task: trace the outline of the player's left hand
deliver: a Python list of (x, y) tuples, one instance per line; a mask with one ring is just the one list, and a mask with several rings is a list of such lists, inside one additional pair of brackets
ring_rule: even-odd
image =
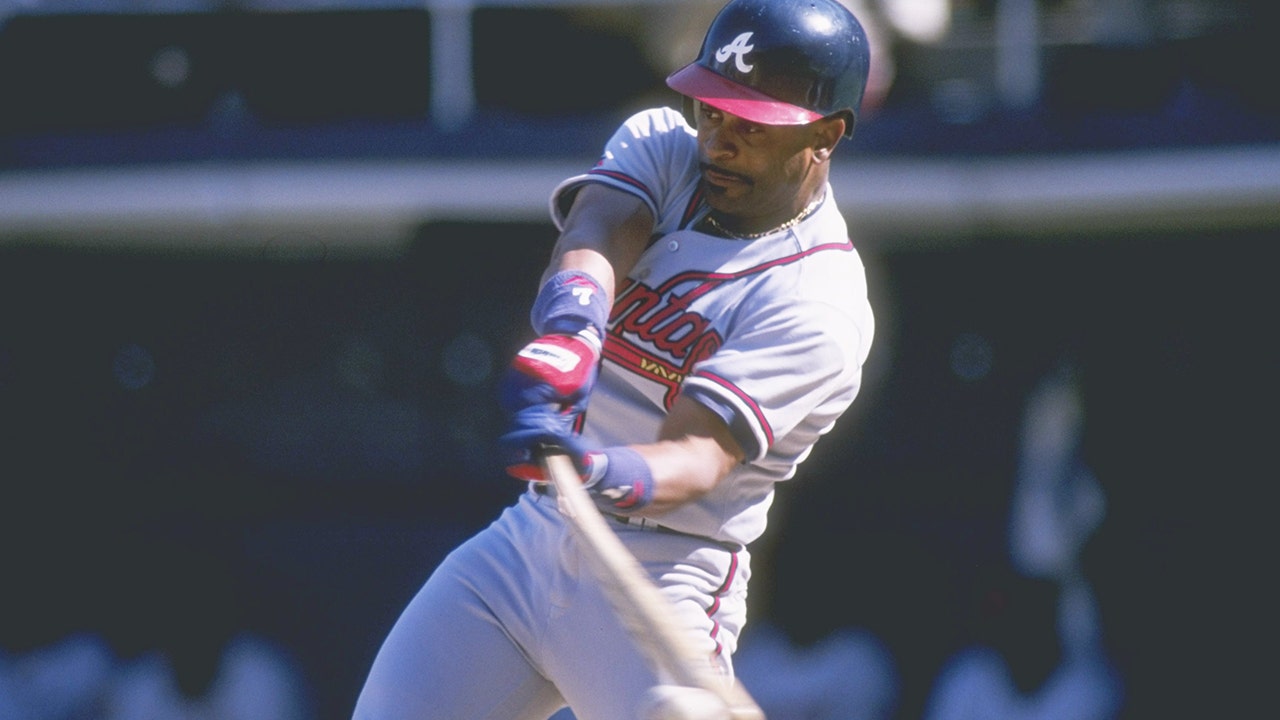
[(540, 462), (540, 454), (545, 447), (575, 447), (579, 452), (569, 451), (577, 466), (579, 457), (586, 453), (574, 429), (575, 413), (554, 402), (529, 406), (512, 413), (507, 431), (499, 437), (498, 444), (509, 475), (521, 480), (537, 482), (548, 482)]
[(627, 446), (619, 446), (603, 449), (597, 448), (577, 434), (573, 429), (569, 415), (554, 404), (542, 404), (514, 413), (510, 431), (500, 437), (499, 442), (507, 462), (507, 472), (518, 479), (536, 482), (548, 482), (540, 462), (540, 453), (549, 448), (561, 448), (568, 454), (582, 478), (583, 487), (606, 509), (615, 512), (637, 510), (651, 503), (654, 489), (652, 473), (647, 463), (638, 452)]

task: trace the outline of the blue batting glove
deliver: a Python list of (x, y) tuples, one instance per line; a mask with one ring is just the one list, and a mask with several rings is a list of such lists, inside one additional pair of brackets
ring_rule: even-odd
[(570, 413), (562, 412), (556, 404), (544, 404), (519, 411), (513, 415), (510, 431), (501, 436), (499, 442), (507, 462), (507, 472), (518, 479), (535, 482), (548, 482), (540, 461), (540, 452), (551, 446), (565, 449), (580, 474), (583, 486), (602, 508), (611, 512), (629, 512), (641, 509), (652, 502), (654, 483), (651, 470), (640, 454), (626, 445), (602, 449), (594, 447), (574, 431)]
[(540, 462), (540, 451), (547, 446), (566, 447), (580, 442), (574, 430), (575, 412), (566, 410), (558, 403), (545, 403), (524, 408), (512, 413), (506, 432), (499, 437), (498, 443), (508, 474), (518, 479), (536, 482), (548, 482)]

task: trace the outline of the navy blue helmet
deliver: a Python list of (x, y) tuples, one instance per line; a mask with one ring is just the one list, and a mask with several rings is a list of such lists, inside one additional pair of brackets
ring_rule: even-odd
[(846, 135), (852, 135), (868, 77), (870, 57), (867, 35), (857, 18), (837, 0), (731, 0), (709, 25), (698, 59), (667, 77), (667, 85), (681, 94), (747, 120), (770, 125), (799, 125), (842, 112), (850, 114)]

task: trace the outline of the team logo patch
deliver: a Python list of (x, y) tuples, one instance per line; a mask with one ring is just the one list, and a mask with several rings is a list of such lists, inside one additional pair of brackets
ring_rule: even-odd
[(728, 61), (730, 57), (734, 58), (736, 68), (743, 73), (749, 73), (755, 65), (745, 63), (745, 56), (754, 49), (754, 45), (749, 43), (753, 33), (746, 32), (739, 35), (730, 43), (718, 49), (715, 55), (717, 62), (724, 63)]

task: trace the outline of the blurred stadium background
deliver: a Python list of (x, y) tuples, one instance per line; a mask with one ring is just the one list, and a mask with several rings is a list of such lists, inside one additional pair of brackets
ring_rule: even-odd
[[(678, 103), (661, 80), (693, 55), (719, 0), (368, 0), (0, 1), (0, 719), (346, 718), (381, 636), (437, 560), (519, 493), (493, 462), (495, 374), (524, 339), (535, 279), (553, 240), (545, 199), (556, 182), (589, 166), (616, 123), (641, 106)], [(743, 676), (780, 708), (769, 717), (943, 719), (940, 680), (968, 648), (992, 648), (1011, 669), (1003, 684), (967, 686), (982, 718), (1240, 717), (1262, 686), (1261, 549), (1276, 360), (1272, 247), (1280, 230), (1280, 103), (1276, 4), (1259, 0), (852, 0), (877, 46), (867, 107), (856, 137), (839, 150), (833, 182), (869, 271), (880, 326), (863, 397), (778, 500), (771, 537), (756, 548), (754, 625), (744, 637)], [(1036, 447), (1031, 398), (1066, 366), (1086, 419), (1059, 435), (1067, 457), (1054, 473), (1097, 478), (1077, 505), (1094, 510), (1074, 546), (1072, 581), (1020, 565), (1015, 498)], [(1075, 653), (1066, 588), (1086, 588), (1103, 681), (1067, 682)], [(758, 666), (794, 679), (789, 694), (746, 672)], [(868, 652), (827, 652), (853, 632)]]

